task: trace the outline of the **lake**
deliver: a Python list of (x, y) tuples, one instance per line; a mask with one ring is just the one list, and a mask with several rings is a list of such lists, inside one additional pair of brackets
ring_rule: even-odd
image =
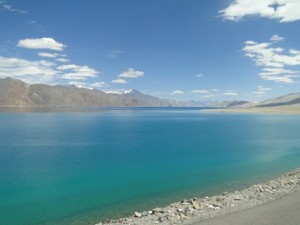
[(0, 224), (9, 225), (64, 225), (69, 224), (82, 225), (94, 224), (108, 218), (115, 218), (129, 215), (136, 211), (150, 210), (155, 207), (166, 205), (184, 198), (200, 197), (243, 188), (249, 185), (270, 179), (300, 166), (300, 117), (296, 115), (265, 115), (206, 113), (198, 109), (169, 109), (165, 108), (149, 109), (103, 109), (99, 108), (88, 112), (13, 113), (7, 111), (0, 114)]

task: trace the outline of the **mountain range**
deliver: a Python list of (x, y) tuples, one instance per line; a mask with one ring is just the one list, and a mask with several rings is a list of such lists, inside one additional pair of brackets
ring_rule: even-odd
[(253, 103), (249, 102), (242, 104), (236, 105), (232, 105), (228, 107), (221, 108), (212, 110), (211, 111), (219, 112), (242, 113), (265, 113), (270, 114), (268, 113), (274, 114), (272, 113), (279, 114), (299, 114), (300, 112), (300, 93), (292, 93), (290, 94), (285, 95), (275, 98), (269, 99), (259, 103)]
[(6, 78), (0, 79), (0, 106), (5, 107), (35, 107), (44, 106), (51, 107), (64, 106), (68, 107), (79, 106), (90, 106), (113, 107), (196, 107), (194, 106), (203, 107), (214, 106), (215, 102), (181, 102), (173, 100), (162, 99), (142, 93), (138, 90), (116, 91), (105, 92), (95, 89), (80, 88), (75, 86), (68, 86), (58, 85), (52, 86), (44, 84), (34, 84), (30, 85), (18, 79)]
[(300, 105), (300, 93), (296, 93), (285, 95), (280, 97), (267, 100), (260, 103), (253, 103), (246, 101), (230, 101), (220, 102), (208, 101), (204, 102), (198, 101), (187, 101), (185, 102), (158, 98), (150, 95), (145, 94), (137, 90), (117, 91), (104, 92), (96, 89), (81, 88), (74, 86), (68, 86), (58, 85), (54, 86), (43, 84), (34, 84), (30, 85), (20, 80), (11, 78), (0, 78), (0, 107), (34, 107), (45, 106), (49, 107), (66, 106), (91, 106), (114, 107), (211, 107), (234, 108), (271, 108), (295, 105)]
[(281, 106), (296, 105), (300, 104), (300, 93), (291, 93), (280, 97), (267, 100), (256, 105), (256, 107), (274, 107)]

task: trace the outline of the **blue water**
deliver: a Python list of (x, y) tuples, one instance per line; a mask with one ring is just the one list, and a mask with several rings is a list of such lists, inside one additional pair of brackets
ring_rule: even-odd
[(282, 173), (300, 166), (300, 117), (289, 115), (259, 115), (213, 114), (202, 113), (198, 110), (180, 109), (148, 109), (110, 110), (106, 109), (93, 112), (66, 113), (0, 113), (0, 225), (28, 225), (93, 224), (107, 218), (114, 218), (127, 215), (135, 211), (145, 210), (195, 196), (200, 197), (240, 188), (275, 177)]

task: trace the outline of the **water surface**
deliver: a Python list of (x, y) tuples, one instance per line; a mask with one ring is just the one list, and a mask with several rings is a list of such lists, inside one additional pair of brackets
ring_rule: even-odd
[(140, 211), (166, 205), (174, 201), (196, 196), (200, 197), (225, 191), (238, 189), (276, 176), (300, 165), (300, 117), (293, 115), (249, 115), (227, 114), (209, 114), (201, 113), (197, 110), (183, 109), (103, 109), (93, 112), (35, 113), (0, 113), (0, 224), (11, 225), (28, 225), (93, 224), (107, 218), (114, 218), (127, 215), (135, 211)]

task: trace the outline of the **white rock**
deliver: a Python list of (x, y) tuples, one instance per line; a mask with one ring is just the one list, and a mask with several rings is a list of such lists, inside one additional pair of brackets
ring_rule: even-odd
[(134, 216), (138, 218), (142, 217), (142, 214), (138, 212), (136, 212), (135, 211)]
[(210, 209), (215, 209), (215, 207), (213, 205), (209, 204), (208, 207)]

